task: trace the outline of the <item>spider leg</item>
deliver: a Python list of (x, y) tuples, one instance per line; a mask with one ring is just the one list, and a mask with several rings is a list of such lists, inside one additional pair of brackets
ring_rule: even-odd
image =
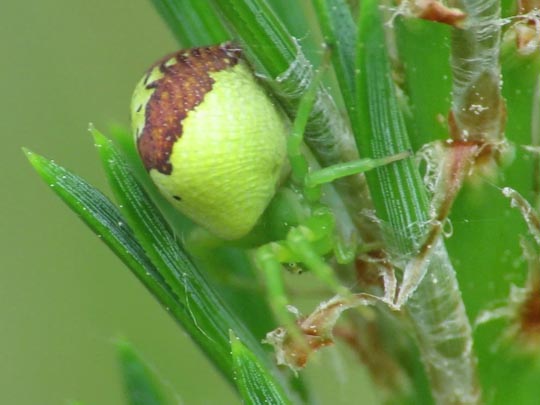
[(290, 310), (289, 301), (286, 294), (282, 272), (284, 263), (300, 264), (312, 273), (337, 295), (345, 297), (351, 295), (348, 289), (342, 286), (333, 269), (326, 262), (323, 256), (332, 251), (334, 243), (334, 220), (330, 210), (320, 206), (304, 224), (290, 229), (285, 240), (266, 244), (255, 250), (255, 262), (262, 272), (266, 282), (269, 302), (278, 323), (282, 326), (294, 337), (302, 338), (302, 334)]
[(292, 253), (295, 260), (303, 265), (317, 277), (336, 294), (345, 296), (349, 294), (349, 290), (342, 285), (336, 275), (332, 267), (328, 265), (323, 256), (331, 252), (335, 249), (336, 238), (334, 230), (335, 226), (335, 222), (331, 210), (324, 206), (320, 206), (312, 212), (312, 216), (306, 220), (305, 224), (292, 228), (288, 233), (286, 239), (286, 244)]
[(339, 280), (336, 276), (332, 267), (326, 263), (320, 252), (316, 248), (312, 242), (310, 242), (313, 236), (312, 230), (304, 226), (301, 226), (291, 229), (287, 237), (287, 244), (303, 265), (338, 295), (342, 296), (346, 296), (350, 294), (349, 290), (341, 284)]
[(311, 172), (306, 175), (305, 182), (305, 186), (308, 188), (312, 188), (324, 184), (329, 183), (340, 178), (365, 172), (391, 163), (411, 156), (411, 151), (405, 151), (394, 155), (377, 159), (366, 158), (340, 163), (317, 170)]
[(281, 258), (288, 255), (288, 249), (283, 242), (274, 242), (262, 246), (255, 250), (255, 261), (260, 270), (262, 270), (267, 286), (268, 301), (279, 325), (285, 328), (290, 335), (298, 342), (303, 341), (301, 332), (296, 322), (295, 318), (289, 309), (290, 305), (285, 290), (284, 281), (282, 275), (283, 268)]

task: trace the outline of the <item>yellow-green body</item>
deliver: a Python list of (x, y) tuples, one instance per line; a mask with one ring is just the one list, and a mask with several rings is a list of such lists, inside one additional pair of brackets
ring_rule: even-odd
[[(229, 240), (241, 238), (252, 229), (274, 195), (283, 173), (286, 160), (286, 126), (284, 118), (257, 82), (247, 65), (241, 60), (233, 66), (208, 74), (213, 81), (211, 90), (204, 94), (202, 101), (186, 114), (182, 121), (182, 133), (172, 145), (168, 161), (173, 169), (168, 175), (155, 168), (149, 169), (149, 174), (163, 195), (184, 214), (219, 237)], [(149, 92), (141, 80), (134, 94), (132, 105), (133, 124), (136, 135), (140, 133), (145, 118), (146, 105), (137, 112), (138, 107), (144, 99), (150, 103)], [(159, 74), (152, 72), (149, 77), (160, 78)]]

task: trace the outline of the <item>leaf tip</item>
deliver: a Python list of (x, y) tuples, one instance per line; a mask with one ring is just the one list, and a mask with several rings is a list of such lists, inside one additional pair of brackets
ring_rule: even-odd
[(35, 154), (29, 149), (25, 147), (21, 147), (22, 151), (29, 161), (32, 162), (33, 159), (35, 159)]
[(40, 163), (44, 158), (41, 156), (35, 153), (29, 149), (25, 147), (21, 148), (24, 154), (32, 166), (38, 171), (39, 171)]
[(132, 350), (133, 349), (131, 343), (126, 339), (122, 337), (118, 337), (114, 339), (114, 345), (119, 353), (128, 352)]
[(89, 123), (88, 129), (90, 133), (94, 140), (94, 145), (98, 148), (103, 147), (106, 143), (110, 142), (98, 129), (97, 130), (93, 124), (94, 123)]

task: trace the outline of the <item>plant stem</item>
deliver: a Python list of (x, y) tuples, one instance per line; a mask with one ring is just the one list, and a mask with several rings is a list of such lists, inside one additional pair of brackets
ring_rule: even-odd
[[(408, 159), (366, 173), (377, 214), (390, 228), (387, 240), (388, 252), (393, 255), (396, 263), (401, 262), (405, 268), (403, 284), (400, 293), (407, 300), (405, 307), (420, 349), (424, 366), (430, 378), (432, 394), (438, 404), (474, 404), (480, 402), (480, 392), (476, 375), (476, 361), (472, 348), (472, 333), (460, 292), (455, 273), (444, 246), (438, 222), (431, 219), (426, 192), (415, 165)], [(381, 45), (385, 40), (381, 17), (376, 0), (363, 0), (362, 6), (357, 57), (357, 67), (359, 74), (357, 79), (358, 115), (352, 122), (359, 147), (371, 152), (372, 157), (380, 157), (390, 155), (411, 147), (396, 96), (387, 53)], [(419, 268), (411, 274), (410, 263)], [(408, 293), (403, 292), (408, 281), (410, 285)], [(359, 134), (372, 134), (370, 139)]]
[(449, 0), (449, 6), (461, 9), (468, 15), (461, 28), (453, 27), (452, 32), (451, 63), (453, 78), (453, 101), (450, 119), (451, 136), (457, 140), (495, 143), (502, 140), (505, 121), (505, 104), (501, 94), (501, 82), (499, 58), (501, 25), (500, 20), (500, 0)]
[(205, 45), (214, 45), (228, 40), (228, 34), (222, 23), (215, 14), (208, 1), (174, 0), (151, 0), (158, 12), (167, 23), (173, 34), (183, 47), (193, 47)]
[[(531, 114), (531, 143), (532, 147), (540, 148), (540, 117), (538, 113), (540, 110), (540, 73), (537, 78), (533, 98)], [(533, 159), (533, 205), (538, 212), (540, 209), (540, 153), (535, 153)]]

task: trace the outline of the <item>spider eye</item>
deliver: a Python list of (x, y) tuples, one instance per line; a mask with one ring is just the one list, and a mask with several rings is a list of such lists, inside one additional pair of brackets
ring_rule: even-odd
[(226, 44), (180, 51), (164, 58), (153, 65), (138, 83), (133, 95), (131, 109), (133, 133), (142, 162), (162, 194), (183, 213), (218, 236), (227, 239), (237, 239), (248, 233), (253, 227), (273, 196), (283, 171), (286, 154), (286, 126), (284, 118), (268, 97), (241, 56), (239, 48)]

